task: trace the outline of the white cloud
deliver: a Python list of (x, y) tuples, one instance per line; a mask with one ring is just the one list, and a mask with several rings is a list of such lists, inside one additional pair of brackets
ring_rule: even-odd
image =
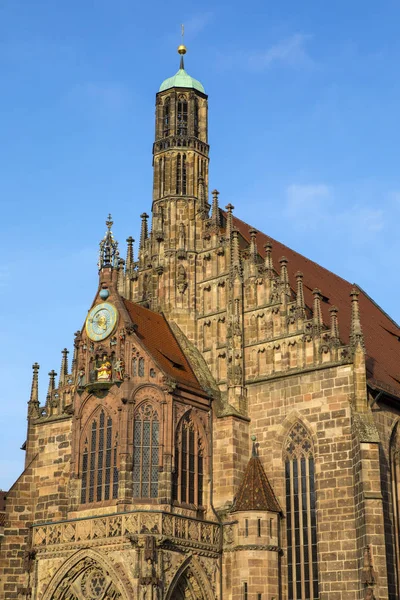
[(187, 35), (189, 39), (193, 39), (206, 28), (208, 24), (212, 21), (213, 17), (213, 13), (209, 11), (210, 12), (199, 13), (194, 15), (184, 23), (185, 36)]
[(314, 231), (321, 228), (327, 231), (340, 231), (342, 235), (351, 235), (353, 239), (365, 240), (365, 233), (371, 234), (382, 231), (385, 226), (385, 217), (383, 208), (374, 208), (357, 204), (350, 205), (342, 198), (338, 201), (333, 187), (323, 183), (312, 183), (310, 184), (292, 184), (287, 187), (286, 194), (285, 217), (291, 221), (295, 227), (303, 230)]
[(125, 108), (129, 101), (130, 97), (127, 88), (122, 84), (118, 82), (92, 82), (88, 81), (74, 87), (70, 94), (70, 98), (75, 102), (93, 109), (111, 112), (118, 112)]
[(248, 64), (250, 68), (257, 70), (263, 70), (276, 65), (280, 65), (294, 67), (314, 66), (314, 62), (307, 50), (306, 45), (312, 36), (299, 33), (295, 33), (290, 37), (280, 41), (264, 51), (252, 53), (248, 57)]

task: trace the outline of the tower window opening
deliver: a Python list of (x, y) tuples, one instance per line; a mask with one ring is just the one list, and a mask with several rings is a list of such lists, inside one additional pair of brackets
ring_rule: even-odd
[(170, 130), (170, 99), (168, 98), (165, 103), (164, 105), (163, 114), (163, 133), (164, 137), (165, 137), (169, 136)]
[(186, 196), (187, 190), (187, 170), (186, 161), (186, 157), (185, 153), (182, 157), (182, 194)]
[(197, 99), (195, 99), (194, 104), (194, 136), (197, 137), (198, 137), (199, 133), (199, 108)]
[(177, 105), (177, 136), (186, 136), (187, 134), (188, 113), (188, 109), (187, 102), (185, 97), (179, 97)]
[(182, 159), (180, 154), (177, 155), (176, 170), (176, 193), (179, 194), (181, 193), (182, 185)]
[(260, 517), (257, 521), (257, 527), (258, 537), (261, 537), (261, 521)]

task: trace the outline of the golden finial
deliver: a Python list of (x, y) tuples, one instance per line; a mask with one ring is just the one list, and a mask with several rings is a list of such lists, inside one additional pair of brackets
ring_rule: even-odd
[(187, 51), (186, 47), (183, 42), (184, 42), (184, 26), (182, 23), (181, 28), (182, 42), (178, 47), (178, 52), (181, 56), (181, 67), (179, 68), (183, 69), (183, 57), (186, 53)]

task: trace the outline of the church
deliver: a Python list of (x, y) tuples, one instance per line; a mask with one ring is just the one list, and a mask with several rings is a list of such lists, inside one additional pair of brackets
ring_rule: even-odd
[(122, 259), (109, 215), (100, 245), (98, 288), (73, 340), (73, 352), (63, 349), (60, 372), (51, 371), (45, 404), (39, 402), (39, 364), (35, 363), (29, 402), (24, 471), (0, 502), (0, 599), (13, 600), (398, 600), (400, 593), (400, 328), (365, 292), (235, 217), (233, 205), (219, 206), (218, 190), (209, 191), (208, 101), (204, 86), (185, 71), (185, 46), (180, 45), (180, 70), (161, 84), (156, 99), (151, 218), (143, 211), (138, 252), (131, 237), (127, 238), (126, 259)]

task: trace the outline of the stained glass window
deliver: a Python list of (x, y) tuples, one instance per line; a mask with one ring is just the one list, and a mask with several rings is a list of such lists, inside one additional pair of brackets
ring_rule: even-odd
[[(81, 464), (81, 475), (82, 479), (81, 492), (81, 503), (83, 504), (103, 501), (118, 498), (118, 492), (117, 444), (111, 417), (107, 417), (103, 409), (92, 421), (87, 430), (82, 447)], [(113, 460), (113, 464), (111, 469), (111, 460)]]
[(305, 427), (300, 423), (295, 423), (288, 436), (285, 449), (286, 508), (287, 526), (288, 594), (288, 600), (317, 600), (319, 596), (318, 586), (316, 514), (315, 479), (314, 459), (311, 439)]
[(203, 441), (197, 425), (191, 417), (189, 412), (182, 419), (177, 431), (175, 449), (175, 466), (173, 480), (173, 499), (179, 502), (197, 506), (203, 506), (203, 488), (204, 464)]
[(159, 449), (159, 421), (158, 414), (151, 404), (144, 404), (139, 407), (134, 416), (134, 449), (133, 472), (133, 496), (137, 498), (157, 498), (158, 494)]

